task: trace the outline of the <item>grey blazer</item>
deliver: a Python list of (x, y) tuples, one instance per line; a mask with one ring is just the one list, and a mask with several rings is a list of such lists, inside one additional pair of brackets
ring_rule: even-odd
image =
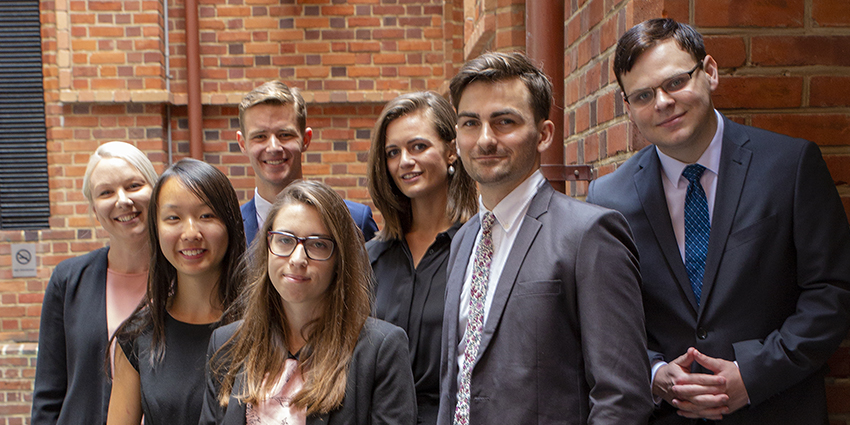
[[(661, 167), (654, 145), (643, 149), (612, 174), (592, 182), (587, 200), (621, 211), (633, 230), (640, 255), (649, 353), (651, 359), (673, 360), (693, 346), (710, 356), (737, 361), (752, 405), (724, 418), (723, 424), (827, 424), (824, 382), (825, 362), (846, 336), (850, 322), (850, 228), (833, 180), (815, 144), (735, 123), (724, 117), (724, 134), (701, 304), (697, 306), (675, 238), (661, 181)], [(683, 424), (693, 422), (677, 416), (671, 405), (664, 403), (654, 416), (656, 423)]]
[(81, 256), (65, 260), (58, 264), (54, 270), (44, 295), (41, 314), (36, 372), (33, 396), (31, 424), (35, 425), (60, 424), (102, 424), (106, 422), (106, 414), (112, 384), (106, 377), (103, 367), (108, 343), (105, 294), (106, 288), (108, 246)]
[[(349, 367), (347, 386), (342, 406), (329, 414), (308, 417), (306, 423), (310, 425), (327, 424), (416, 424), (416, 400), (412, 373), (410, 368), (407, 337), (402, 329), (374, 318), (368, 318), (362, 330)], [(246, 405), (231, 395), (227, 408), (221, 408), (217, 401), (220, 385), (220, 376), (214, 376), (207, 364), (205, 398), (199, 425), (211, 424), (244, 425), (246, 421)], [(241, 321), (216, 329), (209, 340), (208, 359), (227, 342), (240, 325)], [(242, 382), (238, 376), (234, 385), (234, 392), (241, 388)]]
[[(531, 202), (496, 288), (471, 378), (470, 424), (645, 424), (652, 410), (640, 288), (636, 250), (626, 222), (619, 213), (580, 202), (554, 191), (549, 184), (543, 184)], [(452, 424), (456, 402), (458, 368), (458, 344), (462, 335), (458, 328), (459, 306), (464, 275), (481, 224), (476, 215), (462, 227), (453, 240), (448, 268), (447, 296), (443, 328), (441, 372), (441, 394), (438, 424)]]

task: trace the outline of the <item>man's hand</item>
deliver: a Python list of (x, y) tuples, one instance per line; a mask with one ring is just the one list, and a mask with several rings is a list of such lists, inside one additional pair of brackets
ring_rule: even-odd
[(705, 359), (712, 359), (703, 355), (691, 347), (686, 353), (666, 365), (659, 368), (653, 381), (652, 392), (654, 396), (659, 396), (678, 409), (680, 415), (691, 418), (703, 418), (715, 420), (722, 420), (722, 415), (729, 412), (727, 405), (729, 397), (725, 392), (727, 378), (722, 375), (714, 375), (690, 372), (692, 363), (697, 360), (697, 355), (701, 355)]
[[(694, 361), (714, 373), (714, 376), (725, 378), (725, 385), (723, 391), (728, 398), (726, 405), (728, 410), (722, 414), (730, 414), (749, 404), (749, 397), (741, 376), (738, 366), (733, 362), (721, 359), (710, 357), (705, 355), (694, 348), (689, 348), (688, 353), (693, 352)], [(688, 417), (694, 417), (692, 416), (682, 415)]]

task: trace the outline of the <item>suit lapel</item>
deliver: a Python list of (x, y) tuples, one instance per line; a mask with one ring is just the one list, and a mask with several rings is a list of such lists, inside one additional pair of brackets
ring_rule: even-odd
[(541, 222), (537, 219), (548, 210), (549, 203), (554, 193), (554, 188), (547, 182), (542, 185), (537, 194), (533, 197), (503, 268), (494, 295), (483, 331), (476, 361), (482, 357), (495, 333), (523, 262), (526, 257), (535, 238), (542, 226)]
[(723, 254), (732, 226), (739, 203), (743, 187), (752, 155), (752, 151), (743, 147), (749, 139), (746, 133), (736, 124), (730, 121), (724, 116), (724, 131), (719, 173), (716, 191), (703, 284), (703, 300), (701, 307), (706, 305), (710, 296)]
[[(464, 227), (463, 237), (456, 253), (452, 253), (454, 260), (451, 265), (451, 271), (447, 281), (444, 317), (446, 333), (443, 338), (448, 344), (446, 348), (448, 357), (446, 361), (450, 370), (457, 370), (457, 347), (459, 342), (458, 327), (459, 310), (462, 292), (465, 279), (465, 274), (473, 249), (476, 237), (480, 227), (480, 219), (477, 213), (468, 221)], [(451, 377), (457, 375), (453, 373)]]
[(639, 163), (639, 169), (634, 176), (634, 181), (644, 212), (674, 279), (686, 296), (695, 312), (697, 308), (697, 304), (678, 246), (672, 224), (661, 179), (662, 172), (660, 162), (653, 147), (642, 157)]

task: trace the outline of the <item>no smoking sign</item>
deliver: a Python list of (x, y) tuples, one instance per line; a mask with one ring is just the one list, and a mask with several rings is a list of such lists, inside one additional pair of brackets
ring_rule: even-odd
[(36, 260), (36, 244), (11, 244), (12, 268), (13, 277), (34, 277), (37, 275)]

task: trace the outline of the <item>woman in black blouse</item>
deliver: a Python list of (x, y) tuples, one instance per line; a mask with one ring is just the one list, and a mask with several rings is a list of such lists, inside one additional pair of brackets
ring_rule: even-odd
[(206, 350), (212, 330), (241, 316), (237, 308), (227, 309), (233, 304), (247, 279), (241, 259), (245, 249), (245, 240), (238, 200), (229, 180), (221, 171), (209, 164), (191, 159), (182, 159), (163, 172), (152, 193), (148, 215), (149, 241), (152, 255), (146, 296), (131, 316), (122, 324), (113, 337), (121, 346), (115, 350), (115, 371), (107, 419), (107, 425), (139, 425), (143, 414), (145, 424), (194, 425), (198, 423), (202, 406)]
[(435, 424), (439, 399), (440, 346), (447, 264), (451, 239), (460, 226), (477, 211), (475, 184), (458, 160), (455, 146), (456, 114), (447, 100), (431, 92), (417, 92), (399, 96), (386, 105), (376, 124), (369, 159), (369, 190), (376, 207), (381, 211), (385, 226), (367, 246), (376, 279), (375, 292), (375, 309), (377, 317), (401, 327), (408, 333), (412, 368), (416, 387), (419, 423)]

